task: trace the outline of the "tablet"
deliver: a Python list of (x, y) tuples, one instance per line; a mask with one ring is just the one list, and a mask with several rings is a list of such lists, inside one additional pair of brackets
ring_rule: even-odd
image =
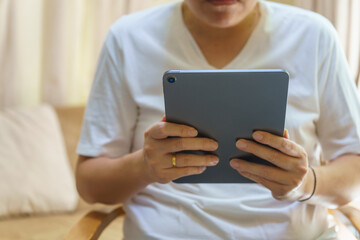
[[(267, 69), (265, 70), (171, 70), (166, 72), (163, 77), (163, 85), (166, 121), (174, 123), (189, 125), (197, 129), (200, 137), (206, 137), (216, 140), (219, 145), (218, 149), (210, 153), (219, 156), (219, 162), (216, 166), (208, 167), (202, 174), (183, 177), (175, 180), (176, 183), (252, 183), (253, 181), (242, 176), (230, 166), (230, 159), (239, 158), (260, 164), (272, 164), (251, 154), (243, 152), (236, 148), (236, 141), (241, 138), (252, 140), (252, 133), (256, 130), (263, 130), (283, 137), (288, 93), (289, 74), (284, 70)], [(209, 154), (209, 152), (196, 151), (197, 154)]]

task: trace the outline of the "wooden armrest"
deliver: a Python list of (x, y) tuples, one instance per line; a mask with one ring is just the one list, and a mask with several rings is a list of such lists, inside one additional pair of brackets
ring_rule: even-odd
[(119, 216), (126, 214), (121, 206), (109, 212), (97, 211), (92, 211), (87, 214), (76, 223), (70, 230), (64, 239), (65, 240), (94, 240), (98, 239), (100, 235), (103, 231), (113, 220)]
[(356, 229), (360, 232), (360, 208), (354, 206), (348, 205), (340, 208), (339, 207), (339, 211), (343, 213), (351, 222)]
[(356, 238), (353, 233), (348, 227), (349, 226), (345, 225), (350, 223), (346, 216), (338, 209), (328, 209), (329, 214), (333, 216), (335, 222), (337, 227), (337, 230), (336, 230), (340, 238), (338, 239), (356, 240)]
[(360, 232), (360, 207), (358, 203), (351, 203), (349, 204), (334, 210), (328, 210), (331, 215), (333, 215), (335, 221), (338, 227), (338, 232), (342, 239), (353, 240), (357, 240), (356, 236), (358, 235), (355, 231)]

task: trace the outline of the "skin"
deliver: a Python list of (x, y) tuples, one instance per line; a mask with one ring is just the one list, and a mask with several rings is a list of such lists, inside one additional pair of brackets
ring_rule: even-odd
[(137, 151), (119, 158), (109, 158), (105, 157), (91, 158), (80, 155), (76, 171), (76, 180), (79, 193), (87, 202), (100, 202), (110, 204), (120, 203), (125, 201), (134, 194), (149, 184), (156, 182), (161, 183), (166, 183), (183, 176), (203, 173), (207, 166), (215, 166), (218, 162), (218, 158), (211, 155), (202, 156), (187, 154), (176, 154), (177, 167), (173, 168), (171, 159), (174, 152), (189, 150), (196, 150), (213, 151), (217, 149), (218, 145), (214, 140), (203, 138), (196, 138), (198, 133), (195, 129), (187, 126), (160, 121), (149, 128), (144, 135), (144, 145), (143, 149)]
[[(76, 172), (76, 180), (79, 193), (87, 202), (100, 202), (110, 204), (122, 203), (149, 184), (154, 183), (167, 183), (179, 177), (201, 173), (208, 167), (218, 164), (218, 158), (211, 155), (201, 156), (186, 154), (176, 154), (177, 167), (173, 167), (171, 159), (174, 153), (185, 150), (196, 150), (213, 151), (217, 149), (217, 143), (213, 140), (205, 138), (197, 138), (197, 130), (188, 126), (169, 123), (163, 119), (150, 127), (144, 134), (144, 145), (142, 149), (118, 158), (79, 156)], [(286, 132), (283, 138), (264, 132), (258, 131), (253, 134), (254, 141), (241, 139), (234, 143), (240, 150), (254, 154), (274, 164), (277, 168), (268, 166), (258, 165), (238, 159), (234, 159), (229, 163), (240, 174), (257, 182), (270, 190), (274, 198), (284, 201), (294, 201), (306, 198), (312, 193), (314, 186), (314, 178), (309, 166), (309, 162), (306, 151), (299, 145), (290, 139)], [(226, 65), (233, 59), (234, 49), (239, 53), (242, 49), (259, 20), (257, 0), (250, 0), (236, 1), (232, 6), (216, 6), (205, 0), (185, 0), (183, 7), (183, 15), (185, 24), (198, 44), (209, 64), (219, 68)], [(338, 207), (360, 197), (360, 156), (352, 154), (346, 154), (335, 159), (325, 166), (313, 167), (316, 173), (317, 179), (316, 193), (307, 203), (312, 204), (320, 204), (330, 207)]]
[(243, 48), (254, 30), (261, 16), (257, 0), (237, 1), (233, 4), (229, 6), (215, 6), (207, 1), (203, 0), (186, 0), (182, 7), (184, 22), (186, 26), (201, 50), (209, 65), (219, 69), (223, 68), (237, 56)]
[[(213, 29), (216, 35), (221, 31), (232, 31), (237, 28), (242, 28), (250, 22), (243, 20), (252, 15), (250, 13), (258, 10), (255, 7), (257, 3), (257, 0), (252, 0), (234, 1), (234, 4), (228, 5), (216, 5), (211, 3), (211, 1), (201, 0), (185, 0), (183, 6), (183, 10), (188, 11), (191, 16), (191, 21), (198, 27), (204, 27), (207, 29)], [(212, 35), (214, 32), (210, 32)]]
[[(304, 199), (311, 195), (314, 187), (314, 178), (312, 173), (308, 166), (308, 159), (306, 151), (298, 144), (290, 140), (287, 134), (283, 137), (279, 137), (266, 132), (258, 131), (253, 134), (254, 142), (243, 139), (237, 141), (236, 146), (241, 150), (263, 158), (274, 164), (277, 168), (261, 165), (257, 165), (238, 159), (233, 159), (230, 164), (240, 174), (261, 184), (267, 188), (272, 192), (273, 197), (279, 200), (294, 201)], [(327, 165), (314, 167), (317, 179), (316, 190), (313, 197), (306, 203), (323, 205), (329, 208), (336, 208), (346, 204), (359, 198), (360, 194), (360, 178), (358, 173), (360, 169), (360, 156), (353, 154), (345, 154), (333, 160)], [(259, 143), (266, 145), (264, 146), (257, 143)]]

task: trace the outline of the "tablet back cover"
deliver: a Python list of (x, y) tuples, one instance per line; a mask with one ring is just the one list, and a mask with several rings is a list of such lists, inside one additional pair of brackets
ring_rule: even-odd
[(234, 158), (239, 158), (258, 163), (272, 165), (266, 161), (251, 154), (238, 150), (235, 145), (236, 141), (241, 138), (252, 140), (252, 133), (256, 130), (263, 130), (283, 137), (286, 110), (289, 76), (285, 70), (200, 70), (196, 71), (188, 70), (173, 70), (165, 73), (163, 79), (163, 86), (165, 102), (166, 121), (192, 126), (197, 129), (200, 137), (208, 137), (217, 141), (219, 145), (218, 149), (212, 153), (218, 155), (220, 160), (217, 166), (207, 168), (202, 174), (183, 177), (175, 180), (176, 183), (252, 183), (253, 181), (242, 176), (230, 166), (229, 161)]

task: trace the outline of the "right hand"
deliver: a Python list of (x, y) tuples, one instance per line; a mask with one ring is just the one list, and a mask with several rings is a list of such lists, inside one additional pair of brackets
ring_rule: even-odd
[[(211, 139), (196, 137), (198, 134), (197, 130), (189, 126), (161, 121), (150, 127), (145, 133), (143, 152), (147, 175), (150, 182), (167, 183), (178, 178), (190, 175), (199, 174), (205, 171), (207, 166), (215, 166), (219, 160), (217, 156), (209, 154), (210, 155), (201, 155), (181, 153), (176, 153), (185, 150), (191, 150), (214, 151), (218, 148), (217, 142)], [(172, 158), (175, 153), (176, 155), (176, 167), (173, 167), (172, 162)]]

